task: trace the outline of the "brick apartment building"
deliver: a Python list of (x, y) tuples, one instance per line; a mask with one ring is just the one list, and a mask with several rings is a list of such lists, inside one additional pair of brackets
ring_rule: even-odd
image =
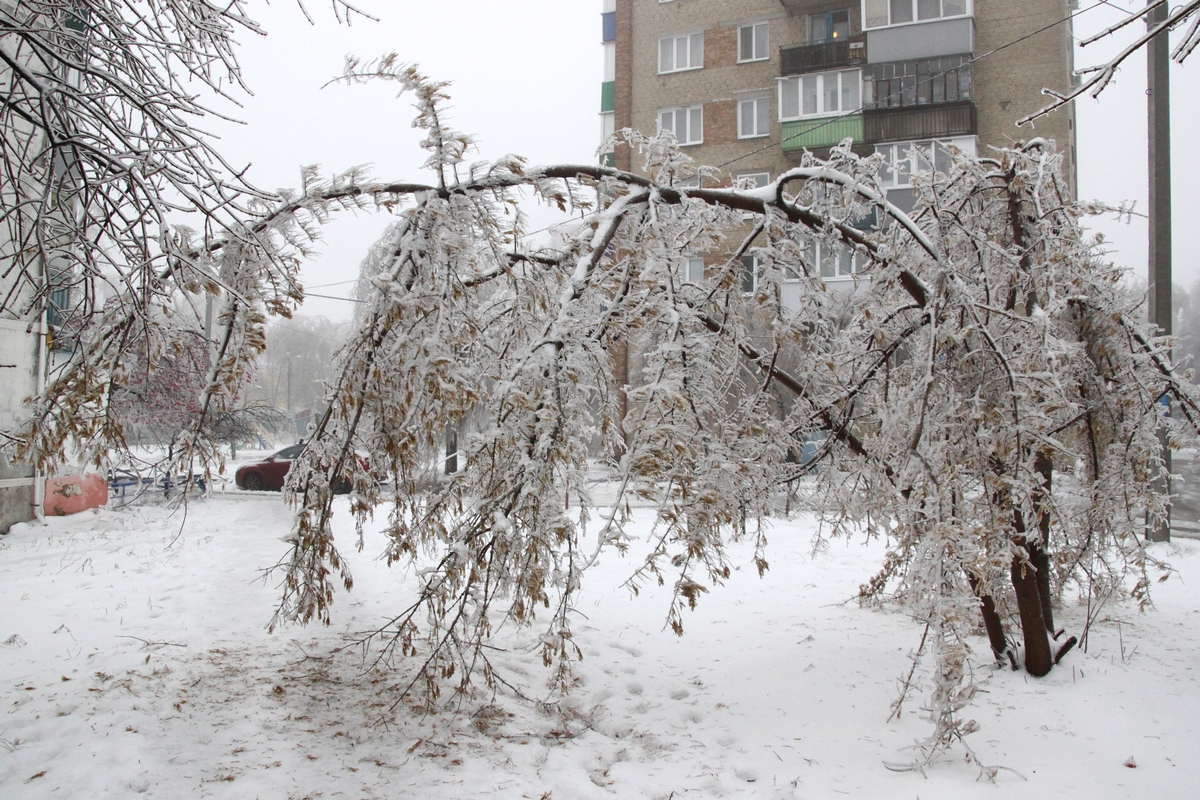
[[(820, 156), (849, 136), (860, 153), (882, 152), (894, 168), (886, 172), (890, 200), (903, 208), (913, 205), (908, 175), (946, 156), (942, 143), (983, 155), (987, 148), (1037, 136), (1055, 140), (1065, 156), (1067, 175), (1075, 175), (1074, 108), (1066, 108), (1030, 127), (1018, 128), (1014, 122), (1046, 104), (1043, 87), (1065, 91), (1072, 83), (1072, 14), (1076, 0), (605, 0), (602, 14), (606, 72), (602, 93), (603, 133), (627, 127), (650, 133), (668, 127), (697, 163), (720, 167), (724, 185), (743, 177), (761, 186), (795, 164), (806, 150)], [(604, 156), (607, 162), (624, 169), (641, 168), (624, 146)], [(837, 278), (854, 268), (845, 257), (822, 273)]]

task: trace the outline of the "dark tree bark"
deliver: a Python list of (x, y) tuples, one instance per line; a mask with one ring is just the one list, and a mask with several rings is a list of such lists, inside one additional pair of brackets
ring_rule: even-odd
[(1052, 636), (1055, 632), (1050, 579), (1050, 560), (1048, 554), (1048, 547), (1051, 521), (1049, 508), (1053, 465), (1049, 457), (1043, 452), (1039, 452), (1035, 460), (1035, 468), (1043, 477), (1043, 489), (1034, 495), (1034, 500), (1041, 540), (1037, 544), (1029, 543), (1027, 547), (1029, 554), (1029, 563), (1035, 568), (1043, 621), (1047, 630)]
[(991, 596), (983, 591), (982, 581), (972, 573), (968, 572), (968, 578), (973, 591), (980, 600), (982, 616), (991, 647), (998, 662), (1004, 660), (1008, 648), (1008, 644), (1002, 620), (996, 609), (994, 601)]
[[(1046, 675), (1053, 665), (1053, 655), (1051, 651), (1049, 636), (1045, 627), (1040, 594), (1035, 570), (1029, 562), (1018, 556), (1013, 559), (1011, 570), (1011, 578), (1016, 597), (1025, 647), (1025, 668), (1032, 676), (1039, 677)], [(1020, 546), (1027, 547), (1028, 543), (1022, 539), (1013, 542)]]

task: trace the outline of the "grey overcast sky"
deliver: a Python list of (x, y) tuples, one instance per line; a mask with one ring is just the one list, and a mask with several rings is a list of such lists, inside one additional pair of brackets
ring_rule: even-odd
[[(480, 160), (517, 152), (535, 163), (593, 162), (600, 133), (598, 113), (602, 63), (599, 0), (436, 0), (356, 0), (359, 6), (379, 18), (339, 26), (322, 0), (306, 2), (316, 24), (309, 25), (292, 0), (251, 5), (268, 36), (244, 35), (241, 56), (245, 79), (255, 94), (233, 112), (245, 125), (213, 124), (224, 140), (222, 148), (236, 166), (251, 163), (250, 178), (264, 188), (295, 188), (302, 164), (321, 164), (327, 173), (367, 163), (383, 179), (421, 179), (424, 156), (411, 125), (412, 103), (387, 84), (321, 87), (340, 72), (347, 53), (369, 59), (393, 51), (431, 77), (451, 82), (452, 125), (478, 138)], [(1145, 54), (1132, 57), (1100, 98), (1078, 101), (1078, 147), (1081, 197), (1116, 204), (1133, 200), (1144, 214), (1147, 194)], [(1200, 114), (1180, 99), (1200, 97), (1199, 54), (1184, 65), (1172, 65), (1174, 240), (1175, 282), (1188, 286), (1200, 279), (1200, 226), (1189, 222), (1200, 204), (1188, 191), (1200, 177), (1200, 150), (1189, 144), (1187, 134), (1200, 120)], [(327, 228), (317, 256), (304, 267), (303, 280), (313, 293), (346, 296), (366, 248), (388, 222), (385, 216), (364, 215), (341, 218)], [(1091, 225), (1108, 239), (1109, 257), (1144, 279), (1147, 231), (1146, 219), (1135, 216), (1130, 223), (1096, 219)], [(1074, 20), (1077, 41), (1144, 6), (1142, 0), (1079, 1), (1084, 12)], [(1117, 51), (1142, 25), (1134, 22), (1129, 31), (1075, 52), (1078, 67), (1099, 63)], [(352, 313), (349, 302), (310, 297), (301, 312), (343, 319)]]

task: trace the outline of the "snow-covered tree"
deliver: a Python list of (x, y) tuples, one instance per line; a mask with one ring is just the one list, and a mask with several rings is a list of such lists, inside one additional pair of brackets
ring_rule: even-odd
[[(6, 0), (0, 4), (0, 254), (7, 290), (0, 307), (22, 319), (48, 302), (55, 291), (71, 300), (55, 313), (75, 342), (74, 356), (50, 377), (45, 393), (34, 402), (32, 425), (4, 440), (46, 469), (74, 440), (86, 459), (101, 462), (126, 426), (110, 402), (114, 390), (135, 379), (128, 371), (136, 342), (151, 356), (187, 350), (187, 342), (172, 338), (182, 330), (207, 328), (201, 318), (189, 326), (162, 327), (156, 309), (173, 308), (182, 295), (204, 296), (213, 302), (215, 357), (198, 398), (199, 413), (172, 450), (187, 473), (195, 457), (206, 463), (216, 453), (203, 431), (204, 417), (226, 413), (262, 342), (266, 315), (289, 315), (303, 296), (296, 278), (300, 255), (309, 242), (307, 225), (331, 208), (308, 197), (293, 205), (246, 182), (242, 170), (226, 162), (204, 129), (204, 120), (221, 114), (217, 106), (245, 90), (235, 51), (236, 37), (264, 33), (246, 13), (246, 0)], [(344, 0), (332, 0), (338, 17), (358, 12)]]
[[(33, 282), (41, 262), (65, 258), (83, 288), (79, 353), (48, 386), (19, 442), (41, 465), (55, 461), (70, 441), (98, 460), (125, 434), (112, 394), (133, 382), (135, 341), (152, 353), (178, 352), (155, 312), (184, 292), (218, 297), (217, 334), (195, 421), (175, 439), (181, 460), (217, 458), (206, 420), (233, 406), (263, 341), (266, 316), (289, 313), (302, 296), (296, 272), (305, 247), (331, 212), (342, 207), (384, 210), (397, 218), (365, 261), (358, 295), (369, 301), (345, 346), (314, 438), (288, 479), (298, 513), (277, 621), (327, 619), (337, 576), (351, 585), (331, 532), (333, 479), (352, 478), (357, 521), (388, 505), (388, 561), (421, 559), (417, 598), (377, 632), (387, 648), (417, 658), (414, 680), (432, 701), (447, 683), (493, 678), (486, 642), (497, 624), (542, 624), (543, 659), (564, 686), (574, 657), (570, 612), (585, 571), (603, 549), (640, 549), (632, 585), (659, 580), (675, 587), (668, 621), (681, 632), (687, 608), (730, 573), (725, 547), (730, 535), (755, 538), (758, 569), (767, 569), (765, 527), (781, 487), (817, 466), (814, 501), (833, 536), (862, 531), (888, 540), (888, 558), (863, 598), (895, 597), (925, 623), (934, 672), (932, 753), (967, 733), (969, 633), (982, 620), (996, 656), (1042, 676), (1052, 667), (1053, 596), (1070, 579), (1095, 592), (1134, 572), (1139, 597), (1149, 585), (1139, 533), (1164, 511), (1149, 479), (1161, 465), (1159, 397), (1173, 397), (1172, 441), (1195, 441), (1200, 399), (1133, 311), (1117, 272), (1094, 256), (1077, 224), (1086, 210), (1063, 191), (1053, 146), (1038, 139), (919, 178), (912, 217), (889, 205), (876, 179), (882, 160), (836, 148), (828, 161), (807, 160), (760, 190), (684, 188), (697, 171), (718, 180), (663, 137), (621, 136), (646, 162), (646, 176), (593, 165), (531, 166), (518, 156), (468, 163), (472, 142), (444, 119), (444, 88), (390, 58), (349, 67), (346, 80), (391, 79), (416, 96), (431, 182), (375, 182), (359, 169), (325, 180), (309, 170), (299, 191), (278, 199), (248, 187), (191, 123), (207, 112), (179, 83), (188, 74), (218, 92), (238, 80), (231, 35), (254, 30), (241, 5), (179, 0), (128, 2), (27, 0), (3, 15), (5, 220), (15, 244), (6, 257)], [(524, 193), (577, 215), (559, 250), (529, 251), (517, 198)], [(856, 292), (830, 292), (813, 260), (814, 248), (851, 248), (865, 266)], [(464, 468), (430, 491), (420, 479), (440, 453), (444, 435), (470, 416), (478, 423), (458, 440)], [(588, 460), (600, 451), (616, 457), (618, 499), (597, 512), (588, 495)], [(633, 497), (654, 502), (658, 521), (652, 542), (633, 542), (624, 530)], [(633, 344), (643, 355), (641, 379), (629, 387), (614, 379), (613, 355)], [(396, 491), (385, 495), (363, 466), (393, 473)], [(706, 257), (701, 279), (681, 270), (685, 255)], [(820, 440), (817, 460), (797, 465), (796, 449)], [(201, 219), (197, 231), (171, 225), (176, 211)], [(874, 212), (884, 224), (873, 232), (855, 226)], [(1019, 638), (1002, 629), (1009, 609), (1015, 609)], [(799, 288), (797, 302), (783, 302), (785, 284)]]
[[(442, 87), (390, 59), (364, 66), (351, 62), (347, 79), (390, 79), (415, 94), (434, 182), (313, 186), (310, 195), (358, 191), (399, 217), (365, 262), (358, 295), (370, 302), (342, 351), (328, 409), (288, 482), (299, 508), (277, 621), (328, 619), (336, 574), (352, 585), (333, 538), (330, 475), (350, 475), (356, 486), (352, 509), (360, 525), (381, 505), (389, 507), (387, 560), (420, 561), (418, 597), (377, 632), (387, 650), (419, 657), (413, 679), (432, 700), (452, 675), (462, 689), (477, 675), (494, 678), (485, 647), (496, 624), (541, 622), (543, 659), (564, 686), (575, 656), (569, 612), (586, 570), (604, 548), (641, 548), (631, 586), (650, 579), (674, 585), (669, 623), (681, 632), (686, 608), (730, 573), (724, 545), (730, 536), (755, 536), (759, 570), (767, 568), (764, 531), (782, 485), (813, 469), (790, 458), (806, 442), (821, 441), (814, 501), (834, 537), (862, 531), (889, 542), (887, 561), (861, 597), (894, 597), (927, 625), (926, 648), (935, 664), (928, 757), (973, 728), (960, 714), (974, 692), (966, 671), (970, 634), (982, 621), (997, 659), (1044, 676), (1071, 643), (1051, 644), (1055, 595), (1070, 580), (1099, 593), (1133, 572), (1135, 596), (1146, 596), (1149, 560), (1138, 537), (1165, 509), (1150, 480), (1161, 464), (1159, 397), (1174, 397), (1173, 442), (1195, 441), (1200, 395), (1170, 364), (1166, 343), (1150, 336), (1116, 270), (1096, 257), (1078, 224), (1089, 208), (1070, 200), (1052, 144), (1038, 139), (916, 179), (919, 201), (912, 217), (889, 205), (875, 178), (882, 161), (837, 147), (827, 162), (810, 159), (759, 190), (675, 188), (699, 169), (665, 137), (621, 136), (644, 157), (649, 178), (600, 166), (532, 167), (518, 157), (468, 164), (469, 139), (447, 126)], [(519, 188), (579, 215), (579, 223), (559, 250), (525, 251), (514, 195)], [(456, 429), (468, 414), (484, 421), (459, 442), (466, 466), (430, 492), (415, 480), (440, 451), (442, 430)], [(852, 293), (830, 291), (812, 258), (813, 244), (854, 250), (868, 265)], [(618, 499), (597, 513), (588, 495), (587, 463), (598, 451), (617, 455)], [(632, 341), (645, 353), (641, 383), (626, 387), (614, 381), (613, 354)], [(658, 509), (654, 540), (634, 543), (624, 533), (634, 496)], [(386, 495), (358, 465), (357, 450), (395, 474), (395, 492)], [(680, 271), (686, 255), (708, 255), (710, 266), (701, 280)], [(874, 210), (886, 224), (867, 234), (853, 225)], [(801, 285), (798, 304), (782, 302), (784, 282)], [(761, 265), (748, 292), (742, 255)], [(1020, 636), (1004, 630), (1011, 610)]]

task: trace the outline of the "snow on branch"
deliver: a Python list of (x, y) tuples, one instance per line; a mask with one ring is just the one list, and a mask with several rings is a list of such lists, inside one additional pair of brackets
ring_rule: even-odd
[[(1018, 126), (1028, 124), (1086, 94), (1096, 98), (1110, 84), (1121, 64), (1157, 36), (1166, 34), (1191, 18), (1192, 23), (1182, 40), (1172, 52), (1171, 57), (1180, 64), (1190, 55), (1200, 41), (1200, 0), (1192, 0), (1175, 8), (1165, 20), (1148, 29), (1103, 65), (1078, 72), (1092, 75), (1078, 87), (1065, 94), (1049, 89), (1043, 89), (1043, 93), (1054, 98), (1052, 102), (1035, 112), (1017, 121)], [(1165, 0), (1159, 0), (1136, 14), (1081, 42), (1081, 47), (1103, 39), (1139, 19), (1151, 10), (1165, 4)]]

